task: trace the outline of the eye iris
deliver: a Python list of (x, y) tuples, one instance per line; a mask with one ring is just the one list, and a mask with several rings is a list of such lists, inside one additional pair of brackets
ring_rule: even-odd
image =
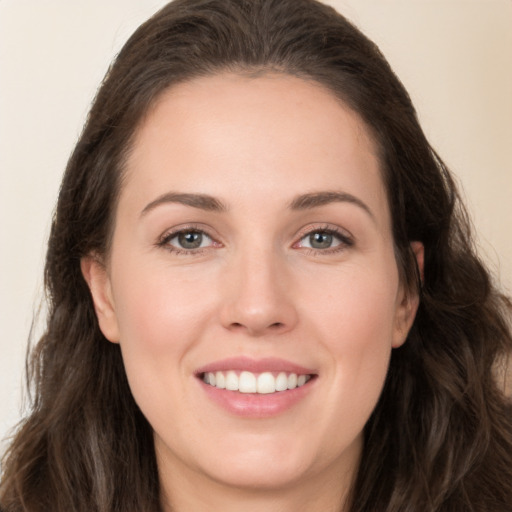
[(192, 249), (199, 248), (202, 243), (203, 237), (202, 233), (198, 232), (186, 232), (178, 234), (178, 241), (181, 247), (188, 249)]
[(323, 249), (331, 247), (333, 240), (333, 235), (325, 232), (316, 232), (310, 235), (309, 240), (311, 247), (318, 249)]

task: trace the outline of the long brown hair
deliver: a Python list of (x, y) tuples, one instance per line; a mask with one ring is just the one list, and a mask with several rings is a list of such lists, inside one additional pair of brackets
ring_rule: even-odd
[[(408, 94), (375, 45), (341, 15), (314, 0), (175, 0), (142, 25), (128, 41), (110, 69), (96, 97), (83, 132), (67, 165), (49, 240), (45, 276), (49, 308), (46, 332), (33, 350), (28, 365), (34, 390), (32, 412), (21, 426), (5, 458), (0, 494), (0, 506), (7, 512), (69, 512), (160, 511), (158, 475), (151, 428), (132, 399), (118, 346), (106, 341), (98, 326), (89, 292), (80, 270), (80, 259), (92, 252), (108, 254), (124, 164), (137, 126), (162, 92), (177, 83), (224, 70), (246, 73), (274, 71), (298, 76), (323, 84), (361, 116), (378, 145), (392, 216), (396, 256), (402, 279), (412, 290), (419, 286), (421, 302), (413, 328), (404, 347), (394, 350), (382, 396), (365, 429), (365, 443), (357, 480), (352, 491), (351, 512), (433, 512), (504, 511), (512, 509), (512, 407), (496, 380), (496, 369), (512, 350), (509, 301), (495, 290), (488, 273), (474, 252), (469, 223), (449, 171), (424, 137)], [(421, 285), (410, 245), (413, 239), (425, 245), (425, 271)]]

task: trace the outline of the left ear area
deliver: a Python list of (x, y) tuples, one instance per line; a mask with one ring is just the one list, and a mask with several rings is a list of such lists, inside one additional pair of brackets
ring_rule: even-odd
[(89, 255), (81, 259), (81, 270), (85, 280), (87, 282), (92, 298), (96, 314), (100, 328), (104, 336), (110, 341), (114, 343), (119, 343), (119, 330), (112, 293), (110, 279), (107, 270), (102, 262), (98, 258), (93, 255)]
[[(419, 304), (419, 289), (407, 290), (402, 283), (400, 292), (399, 301), (397, 305), (394, 334), (392, 345), (393, 348), (398, 348), (406, 341), (408, 333), (412, 326)], [(409, 244), (415, 257), (421, 281), (423, 283), (424, 275), (424, 247), (422, 242), (414, 241)]]

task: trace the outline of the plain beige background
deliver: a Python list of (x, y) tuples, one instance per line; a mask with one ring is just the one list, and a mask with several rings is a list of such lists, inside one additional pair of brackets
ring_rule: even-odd
[[(45, 244), (61, 175), (68, 156), (78, 136), (94, 93), (112, 58), (135, 28), (165, 2), (152, 0), (0, 0), (0, 373), (0, 438), (4, 437), (20, 416), (25, 348), (33, 313), (42, 300), (42, 273)], [(411, 94), (428, 138), (460, 180), (478, 232), (481, 250), (510, 294), (512, 286), (512, 0), (331, 0), (333, 4), (376, 41)]]

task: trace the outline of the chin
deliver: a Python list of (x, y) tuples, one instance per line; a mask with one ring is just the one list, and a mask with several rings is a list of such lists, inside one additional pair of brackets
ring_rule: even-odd
[(313, 438), (297, 440), (298, 436), (294, 435), (288, 435), (269, 439), (264, 437), (249, 443), (233, 443), (230, 450), (225, 449), (222, 457), (216, 456), (208, 461), (204, 459), (200, 461), (204, 473), (217, 483), (235, 488), (258, 491), (280, 491), (302, 485), (318, 478), (320, 482), (324, 476), (334, 470), (343, 474), (348, 468), (354, 469), (358, 464), (361, 447), (359, 438), (344, 448), (340, 446), (325, 446), (321, 443), (315, 443)]
[(235, 464), (227, 463), (220, 464), (213, 472), (209, 467), (210, 477), (218, 483), (224, 485), (234, 488), (258, 491), (281, 491), (288, 487), (293, 487), (301, 482), (302, 479), (307, 477), (310, 471), (306, 468), (295, 465), (291, 465), (288, 460), (265, 459), (256, 460), (243, 458), (243, 460), (238, 460)]

